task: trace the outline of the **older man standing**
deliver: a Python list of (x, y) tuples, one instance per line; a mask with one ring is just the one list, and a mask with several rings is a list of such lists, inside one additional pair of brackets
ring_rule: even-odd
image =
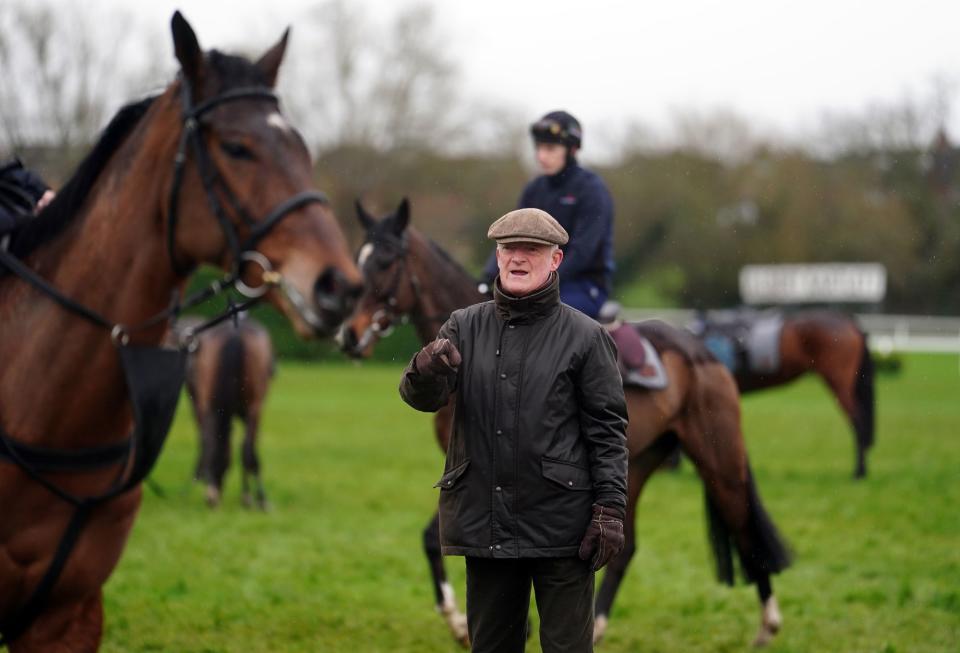
[(540, 209), (520, 209), (504, 216), (492, 224), (487, 236), (497, 241), (498, 276), (494, 288), (494, 300), (454, 312), (437, 337), (413, 358), (403, 374), (399, 392), (406, 402), (418, 410), (436, 411), (456, 392), (455, 423), (440, 487), (440, 523), (443, 554), (466, 556), (468, 626), (474, 652), (523, 652), (531, 584), (534, 590), (541, 623), (540, 638), (544, 653), (592, 651), (594, 573), (622, 548), (627, 460), (625, 441), (626, 408), (613, 342), (601, 326), (584, 314), (560, 302), (558, 272), (568, 235), (556, 220)]

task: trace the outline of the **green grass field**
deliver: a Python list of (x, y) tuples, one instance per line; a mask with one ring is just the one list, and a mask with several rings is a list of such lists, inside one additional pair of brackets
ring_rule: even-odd
[[(189, 651), (450, 652), (458, 650), (435, 611), (420, 536), (438, 498), (432, 487), (444, 464), (432, 434), (430, 417), (405, 407), (396, 393), (400, 367), (283, 364), (272, 390), (261, 434), (261, 453), (273, 512), (262, 514), (239, 507), (239, 469), (232, 468), (223, 507), (214, 513), (204, 506), (202, 489), (189, 481), (195, 456), (195, 429), (185, 401), (153, 479), (167, 492), (163, 499), (149, 491), (123, 558), (105, 589), (106, 623), (103, 651)], [(765, 505), (796, 554), (794, 566), (774, 580), (785, 627), (770, 650), (778, 652), (960, 652), (960, 371), (957, 356), (907, 356), (902, 373), (878, 379), (878, 441), (870, 458), (870, 478), (852, 482), (852, 437), (835, 403), (816, 378), (745, 399), (745, 432), (754, 471)], [(655, 476), (642, 499), (638, 550), (616, 603), (602, 652), (746, 651), (760, 614), (753, 587), (727, 588), (714, 583), (707, 549), (701, 485), (688, 463), (680, 473)], [(451, 557), (447, 565), (463, 603), (463, 564)], [(534, 636), (527, 651), (541, 651)]]

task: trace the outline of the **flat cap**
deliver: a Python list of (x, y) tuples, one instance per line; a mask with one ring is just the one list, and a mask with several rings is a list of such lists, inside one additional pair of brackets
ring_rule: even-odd
[(500, 244), (516, 242), (532, 242), (549, 245), (564, 245), (568, 242), (569, 236), (563, 227), (548, 213), (542, 210), (533, 208), (524, 208), (509, 212), (494, 222), (488, 230), (487, 236)]

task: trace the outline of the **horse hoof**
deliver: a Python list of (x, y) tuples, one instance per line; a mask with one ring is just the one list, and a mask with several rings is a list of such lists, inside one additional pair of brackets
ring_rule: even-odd
[(249, 509), (254, 509), (254, 502), (250, 494), (244, 493), (241, 497), (241, 502), (244, 508)]
[(775, 596), (770, 596), (763, 607), (761, 625), (759, 630), (753, 642), (753, 646), (758, 648), (767, 646), (771, 642), (782, 627), (782, 616)]
[(753, 648), (763, 648), (769, 645), (774, 640), (775, 633), (765, 627), (761, 627), (752, 643)]
[(257, 506), (260, 511), (264, 513), (268, 513), (273, 511), (272, 504), (268, 500), (264, 499), (259, 499), (257, 502)]
[(603, 638), (608, 625), (608, 618), (604, 615), (598, 615), (595, 619), (593, 634), (593, 643), (598, 644)]
[(219, 507), (221, 498), (221, 494), (217, 488), (210, 486), (208, 486), (206, 490), (205, 500), (209, 508), (215, 509)]
[(441, 613), (453, 637), (463, 648), (470, 649), (470, 641), (468, 631), (466, 615), (458, 611), (454, 603), (441, 604), (437, 606), (437, 610)]

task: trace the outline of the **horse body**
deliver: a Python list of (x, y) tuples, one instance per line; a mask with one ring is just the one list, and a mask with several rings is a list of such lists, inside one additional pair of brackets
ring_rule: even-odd
[[(629, 417), (627, 436), (629, 459), (625, 550), (610, 563), (597, 596), (595, 641), (604, 635), (612, 602), (635, 549), (635, 510), (643, 485), (679, 443), (694, 463), (707, 493), (713, 548), (721, 581), (733, 583), (732, 550), (737, 550), (745, 575), (756, 583), (762, 606), (761, 625), (755, 643), (766, 644), (780, 628), (781, 619), (769, 576), (788, 566), (788, 554), (759, 500), (750, 472), (740, 425), (739, 395), (732, 374), (691, 334), (653, 320), (637, 326), (661, 356), (671, 382), (662, 391), (625, 387)], [(432, 340), (451, 311), (483, 300), (470, 276), (434, 244), (408, 225), (409, 208), (405, 200), (396, 213), (378, 222), (358, 206), (360, 220), (368, 233), (358, 261), (365, 276), (366, 287), (352, 316), (342, 327), (339, 338), (344, 351), (358, 358), (369, 354), (379, 333), (386, 332), (395, 320), (408, 314), (424, 344)], [(424, 531), (424, 545), (430, 564), (438, 610), (459, 642), (468, 645), (465, 618), (457, 608), (452, 589), (446, 579), (439, 542), (438, 520), (436, 515)], [(448, 445), (453, 414), (450, 405), (435, 414), (436, 437), (442, 449)]]
[(256, 444), (261, 413), (275, 368), (272, 343), (267, 329), (251, 318), (244, 318), (235, 325), (228, 322), (202, 333), (196, 340), (196, 348), (188, 364), (187, 388), (199, 430), (200, 450), (195, 477), (206, 484), (207, 503), (215, 508), (221, 501), (224, 477), (230, 463), (232, 422), (235, 416), (244, 422), (244, 438), (242, 448), (242, 501), (249, 507), (255, 504), (264, 511), (268, 506), (260, 474), (260, 462)]
[[(206, 190), (191, 159), (179, 195), (180, 225), (167, 242), (172, 170), (180, 136), (183, 84), (192, 85), (195, 98), (214, 97), (230, 88), (231, 76), (273, 82), (286, 42), (286, 37), (255, 64), (213, 53), (204, 56), (190, 27), (177, 12), (173, 20), (174, 41), (185, 75), (120, 128), (112, 122), (98, 145), (50, 206), (15, 236), (10, 249), (63, 294), (122, 325), (137, 325), (166, 309), (187, 280), (171, 259), (174, 249), (194, 266), (201, 261), (230, 265), (223, 233), (207, 209)], [(131, 431), (133, 416), (116, 346), (107, 331), (56, 304), (12, 275), (0, 276), (0, 423), (7, 434), (24, 444), (60, 450), (81, 451), (123, 441)], [(103, 614), (100, 589), (117, 564), (141, 501), (139, 486), (92, 508), (38, 616), (9, 645), (11, 651), (94, 651), (99, 645)], [(0, 624), (6, 624), (29, 599), (48, 570), (76, 509), (26, 474), (21, 467), (0, 459)], [(206, 146), (227, 138), (243, 138), (248, 148), (263, 148), (270, 156), (241, 170), (224, 152), (211, 153), (225, 186), (241, 187), (245, 178), (261, 174), (262, 181), (248, 186), (257, 190), (242, 197), (248, 208), (261, 216), (309, 180), (309, 160), (296, 132), (286, 136), (267, 131), (266, 101), (232, 102), (210, 111)], [(355, 282), (360, 277), (346, 250), (343, 237), (326, 208), (301, 208), (258, 247), (290, 284), (310, 298), (325, 266), (337, 270), (338, 279)], [(129, 462), (96, 469), (44, 473), (42, 478), (79, 497), (97, 496), (111, 488), (128, 470)], [(165, 319), (130, 334), (132, 345), (158, 346), (167, 330)], [(268, 298), (285, 311), (301, 332), (313, 332), (290, 303), (271, 291)], [(220, 124), (232, 116), (240, 134), (232, 136)], [(251, 120), (264, 126), (244, 128)]]
[(837, 311), (822, 309), (785, 313), (779, 341), (779, 369), (771, 372), (756, 372), (744, 366), (736, 370), (734, 375), (741, 393), (748, 393), (787, 384), (812, 371), (820, 376), (835, 397), (853, 429), (856, 459), (854, 473), (855, 478), (862, 478), (867, 474), (866, 455), (874, 443), (875, 423), (875, 403), (873, 362), (867, 344), (867, 338), (852, 316)]

